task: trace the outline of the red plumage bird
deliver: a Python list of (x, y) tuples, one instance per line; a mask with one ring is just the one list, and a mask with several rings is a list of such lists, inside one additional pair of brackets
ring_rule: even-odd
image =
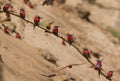
[(98, 74), (100, 78), (101, 70), (105, 72), (102, 68), (102, 61), (101, 60), (97, 60), (96, 64), (92, 66), (91, 67), (91, 68), (94, 67), (94, 69), (98, 71)]
[(25, 19), (25, 10), (22, 8), (21, 7), (19, 14), (21, 18)]
[(113, 80), (111, 78), (113, 75), (113, 71), (109, 71), (107, 74), (107, 79), (110, 79), (110, 81)]

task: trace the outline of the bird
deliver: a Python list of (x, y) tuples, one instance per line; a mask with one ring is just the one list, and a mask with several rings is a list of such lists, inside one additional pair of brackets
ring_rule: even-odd
[(86, 63), (83, 63), (79, 64), (70, 64), (56, 71), (58, 72), (62, 70), (67, 68), (71, 69), (73, 66), (77, 66), (85, 64)]

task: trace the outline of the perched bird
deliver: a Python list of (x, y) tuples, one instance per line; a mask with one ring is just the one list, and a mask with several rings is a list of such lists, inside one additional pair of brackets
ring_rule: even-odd
[(8, 30), (8, 26), (7, 26), (3, 24), (1, 25), (5, 28), (3, 28), (3, 32), (9, 35), (10, 35), (9, 31)]
[(87, 59), (91, 58), (90, 57), (90, 54), (87, 48), (83, 48), (83, 52), (82, 52), (84, 57)]
[(97, 60), (96, 64), (92, 66), (91, 67), (91, 68), (94, 67), (94, 69), (98, 71), (98, 74), (100, 78), (101, 70), (104, 71), (102, 68), (102, 61), (101, 60)]
[(46, 29), (48, 29), (44, 31), (47, 32), (49, 32), (47, 31), (51, 29), (51, 25), (55, 22), (51, 22), (47, 24)]
[(21, 7), (19, 14), (21, 18), (25, 19), (25, 10), (22, 8)]
[(109, 71), (107, 74), (106, 78), (109, 79), (111, 80), (109, 81), (113, 80), (110, 78), (113, 76), (113, 72), (115, 71)]
[(53, 34), (57, 36), (58, 36), (58, 27), (60, 26), (54, 26), (54, 28), (52, 30)]
[(73, 35), (71, 34), (67, 34), (67, 40), (70, 45), (74, 42), (73, 37)]
[(64, 45), (65, 47), (66, 44), (64, 40), (62, 40), (62, 45)]
[(21, 35), (17, 32), (16, 33), (16, 38), (21, 39)]
[(13, 6), (9, 3), (8, 3), (4, 5), (3, 10), (5, 12), (9, 12), (9, 9), (13, 9)]
[(34, 17), (34, 28), (33, 28), (34, 30), (35, 26), (38, 26), (40, 21), (40, 19), (41, 19), (43, 18), (37, 15)]

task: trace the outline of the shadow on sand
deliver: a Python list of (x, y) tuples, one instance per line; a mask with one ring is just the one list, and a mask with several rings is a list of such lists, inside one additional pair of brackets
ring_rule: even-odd
[(3, 70), (2, 63), (0, 63), (0, 81), (4, 81), (3, 76)]

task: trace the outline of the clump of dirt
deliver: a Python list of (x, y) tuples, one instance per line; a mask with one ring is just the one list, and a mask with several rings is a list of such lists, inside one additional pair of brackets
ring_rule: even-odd
[(56, 65), (57, 67), (57, 63), (58, 59), (53, 55), (49, 52), (46, 52), (42, 54), (42, 57), (51, 63)]

